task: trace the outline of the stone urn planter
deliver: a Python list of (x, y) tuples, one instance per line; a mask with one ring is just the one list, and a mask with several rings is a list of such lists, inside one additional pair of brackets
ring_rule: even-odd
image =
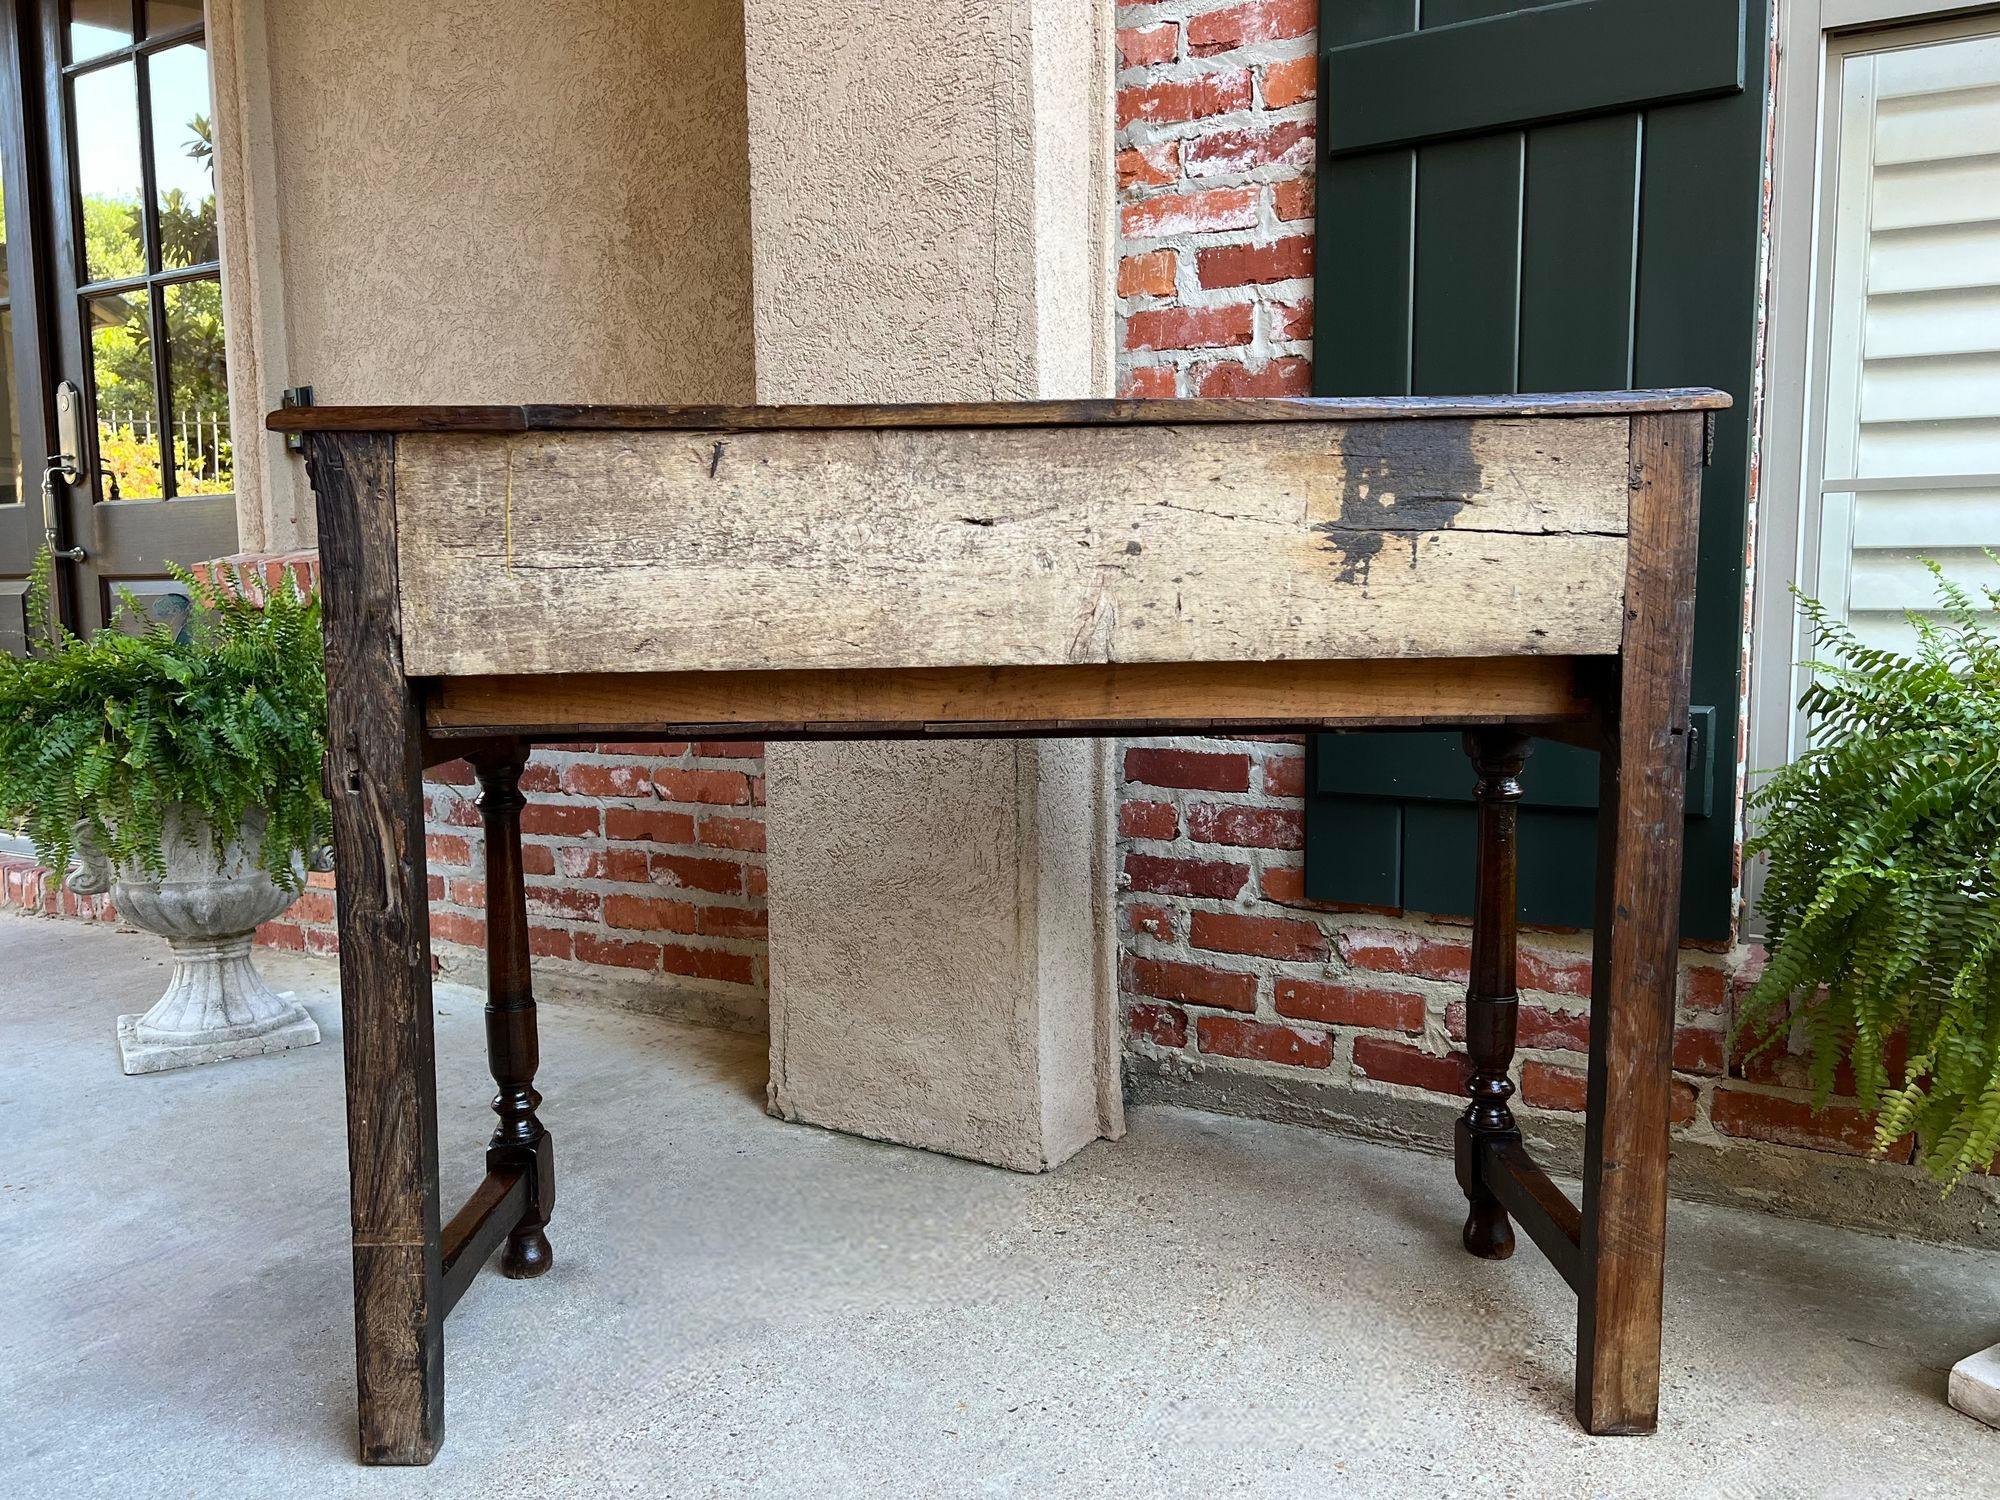
[[(166, 877), (157, 880), (138, 862), (115, 866), (90, 839), (87, 824), (77, 825), (75, 864), (66, 884), (83, 895), (108, 892), (124, 920), (168, 939), (175, 967), (165, 992), (145, 1013), (119, 1016), (117, 1035), (123, 1073), (135, 1075), (275, 1052), (318, 1043), (318, 1025), (292, 995), (273, 992), (250, 956), (254, 929), (284, 912), (295, 899), (257, 865), (265, 820), (262, 811), (251, 811), (240, 828), (222, 840), (200, 815), (178, 810), (168, 816), (162, 842)], [(312, 868), (330, 868), (330, 863), (317, 857)]]

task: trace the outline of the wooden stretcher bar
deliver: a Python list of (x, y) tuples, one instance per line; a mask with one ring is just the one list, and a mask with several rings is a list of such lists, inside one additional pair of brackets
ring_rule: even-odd
[[(329, 735), (345, 1037), (361, 1457), (369, 1463), (427, 1463), (443, 1438), (443, 1320), (496, 1249), (503, 1275), (527, 1279), (549, 1268), (555, 1163), (533, 1083), (538, 1061), (521, 858), (519, 776), (531, 744), (555, 740), (990, 736), (1438, 727), (1462, 728), (1476, 783), (1475, 899), (1467, 1005), (1468, 1100), (1454, 1143), (1469, 1252), (1505, 1258), (1518, 1222), (1578, 1295), (1576, 1413), (1591, 1433), (1646, 1433), (1657, 1417), (1672, 1039), (1696, 521), (1707, 421), (1726, 396), (1682, 392), (1464, 400), (1071, 402), (911, 407), (651, 408), (543, 406), (285, 409), (268, 426), (303, 433), (319, 511), (330, 698)], [(1516, 1024), (1516, 814), (1532, 733), (1600, 750), (1599, 852), (1582, 1203), (1572, 1203), (1529, 1156), (1509, 1107)], [(498, 1089), (485, 1181), (449, 1222), (440, 1216), (421, 778), (424, 766), (463, 755), (479, 774), (488, 895), (488, 1058)]]

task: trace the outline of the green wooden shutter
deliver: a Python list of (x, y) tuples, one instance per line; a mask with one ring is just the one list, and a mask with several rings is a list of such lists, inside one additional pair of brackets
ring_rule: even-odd
[[(1761, 197), (1769, 0), (1321, 0), (1322, 69), (1314, 381), (1318, 394), (1459, 394), (1709, 385), (1729, 390), (1737, 404), (1719, 419), (1704, 485), (1692, 702), (1697, 707), (1682, 932), (1714, 940), (1732, 933), (1735, 880), (1733, 796)], [(1458, 914), (1470, 910), (1471, 775), (1454, 735), (1319, 736), (1312, 747), (1306, 818), (1306, 893), (1317, 899)], [(1521, 838), (1523, 919), (1556, 925), (1588, 925), (1594, 872), (1594, 755), (1544, 742), (1529, 763)]]

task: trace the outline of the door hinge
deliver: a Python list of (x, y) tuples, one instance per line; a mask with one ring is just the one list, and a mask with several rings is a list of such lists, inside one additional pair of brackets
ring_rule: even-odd
[(1687, 777), (1685, 785), (1686, 815), (1692, 818), (1706, 818), (1714, 815), (1716, 768), (1716, 742), (1719, 728), (1717, 711), (1713, 706), (1691, 705), (1689, 711), (1686, 739)]

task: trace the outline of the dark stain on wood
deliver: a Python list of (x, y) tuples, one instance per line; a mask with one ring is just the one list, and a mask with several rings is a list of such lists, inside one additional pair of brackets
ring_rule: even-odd
[(1428, 424), (1426, 431), (1387, 423), (1359, 424), (1349, 429), (1343, 442), (1344, 478), (1339, 517), (1315, 526), (1337, 563), (1339, 582), (1368, 585), (1371, 568), (1391, 535), (1408, 534), (1411, 567), (1416, 568), (1419, 538), (1424, 534), (1450, 528), (1471, 497), (1481, 491), (1484, 481), (1483, 468), (1473, 456), (1472, 424), (1461, 419)]

